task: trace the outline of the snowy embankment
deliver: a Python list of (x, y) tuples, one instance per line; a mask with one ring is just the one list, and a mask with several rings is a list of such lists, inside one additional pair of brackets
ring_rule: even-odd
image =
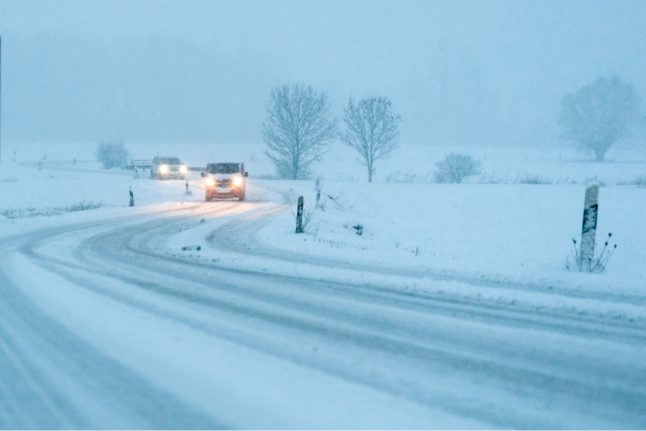
[[(320, 206), (316, 208), (313, 184), (289, 184), (292, 197), (300, 194), (306, 197), (306, 212), (311, 213), (305, 235), (293, 235), (295, 217), (290, 213), (282, 213), (279, 221), (269, 225), (258, 234), (258, 238), (273, 247), (301, 253), (314, 257), (347, 258), (386, 268), (404, 268), (465, 274), (503, 280), (507, 279), (546, 284), (583, 286), (617, 292), (646, 294), (642, 278), (646, 273), (646, 248), (642, 246), (646, 235), (646, 226), (636, 222), (646, 211), (646, 189), (624, 186), (606, 187), (601, 190), (598, 230), (599, 249), (609, 232), (613, 233), (612, 244), (617, 243), (618, 247), (604, 274), (584, 274), (566, 271), (566, 261), (572, 263), (573, 251), (571, 238), (580, 236), (584, 185), (533, 185), (353, 184), (328, 182), (323, 185)], [(293, 198), (291, 212), (296, 211)]]
[[(101, 169), (96, 162), (88, 162), (73, 164), (68, 162), (44, 162), (42, 169), (35, 163), (21, 164), (5, 162), (0, 166), (0, 238), (37, 228), (66, 224), (82, 220), (99, 220), (103, 218), (113, 218), (134, 213), (144, 214), (153, 210), (179, 208), (196, 201), (201, 201), (201, 195), (197, 189), (195, 195), (187, 196), (182, 181), (158, 182), (148, 180), (143, 174), (137, 179), (130, 171), (114, 169), (110, 170)], [(136, 208), (128, 208), (130, 187), (134, 191)]]

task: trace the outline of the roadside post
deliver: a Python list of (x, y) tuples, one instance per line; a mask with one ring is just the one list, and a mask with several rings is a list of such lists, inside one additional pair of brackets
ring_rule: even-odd
[(188, 179), (187, 177), (185, 180), (185, 194), (188, 195), (192, 195), (192, 193), (189, 188), (189, 184)]
[(303, 233), (303, 227), (302, 225), (304, 200), (303, 196), (299, 196), (298, 201), (297, 209), (296, 224), (296, 228), (295, 233)]
[(320, 199), (321, 195), (321, 182), (320, 178), (317, 178), (316, 181), (315, 185), (316, 189), (316, 208), (319, 208)]
[(595, 241), (598, 213), (599, 184), (591, 184), (586, 188), (583, 214), (581, 240), (580, 252), (581, 258), (581, 263), (586, 270), (590, 271), (593, 259), (594, 259)]
[(129, 189), (129, 207), (134, 207), (135, 205), (134, 198), (134, 194), (131, 187)]

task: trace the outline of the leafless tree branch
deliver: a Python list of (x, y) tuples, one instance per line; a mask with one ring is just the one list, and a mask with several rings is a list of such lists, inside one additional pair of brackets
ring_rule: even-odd
[(399, 135), (399, 125), (402, 117), (393, 112), (391, 100), (383, 97), (375, 97), (360, 100), (357, 104), (351, 98), (344, 111), (344, 120), (346, 128), (341, 137), (342, 141), (359, 154), (368, 171), (368, 181), (372, 182), (375, 169), (375, 161), (387, 158), (397, 147), (397, 139)]
[(273, 161), (280, 176), (286, 178), (294, 179), (307, 178), (311, 173), (311, 165), (321, 157), (325, 146), (335, 135), (336, 127), (336, 121), (331, 116), (327, 94), (315, 92), (312, 87), (299, 84), (277, 86), (272, 92), (266, 108), (267, 117), (263, 127), (263, 136), (266, 147), (266, 154)]

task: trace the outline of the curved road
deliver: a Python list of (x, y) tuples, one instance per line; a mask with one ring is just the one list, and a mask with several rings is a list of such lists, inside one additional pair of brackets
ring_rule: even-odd
[[(35, 231), (4, 239), (0, 246), (0, 428), (66, 428), (367, 427), (646, 428), (646, 327), (643, 322), (609, 318), (603, 315), (565, 313), (561, 308), (496, 302), (482, 295), (464, 299), (448, 291), (425, 292), (403, 289), (392, 280), (409, 279), (422, 284), (449, 282), (477, 289), (540, 293), (566, 299), (603, 301), (641, 307), (645, 299), (562, 289), (552, 293), (535, 286), (504, 284), (457, 275), (419, 273), (285, 253), (258, 241), (255, 234), (285, 209), (289, 196), (267, 190), (268, 201), (199, 203), (170, 211), (154, 211), (142, 216), (118, 216)], [(176, 235), (193, 231), (207, 243), (210, 259), (171, 248), (169, 241)], [(376, 282), (357, 282), (361, 277), (337, 277), (336, 270), (358, 274)]]

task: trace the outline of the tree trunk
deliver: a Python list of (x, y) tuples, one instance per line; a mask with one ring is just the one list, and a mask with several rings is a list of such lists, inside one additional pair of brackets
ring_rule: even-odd
[(611, 146), (612, 142), (604, 141), (595, 141), (591, 147), (591, 148), (594, 153), (596, 162), (602, 162), (605, 155)]
[(597, 162), (601, 162), (604, 160), (605, 152), (607, 151), (599, 150), (595, 150), (595, 161)]

